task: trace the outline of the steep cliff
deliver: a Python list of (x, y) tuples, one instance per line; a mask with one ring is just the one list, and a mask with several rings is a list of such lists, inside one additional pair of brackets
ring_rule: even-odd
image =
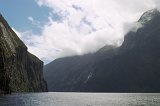
[[(160, 92), (160, 34), (160, 13), (157, 9), (153, 9), (148, 11), (144, 13), (138, 21), (143, 27), (139, 28), (136, 32), (131, 31), (125, 35), (123, 45), (118, 48), (107, 46), (101, 49), (96, 53), (91, 55), (85, 56), (80, 56), (81, 58), (70, 57), (58, 59), (45, 66), (44, 70), (44, 74), (49, 85), (49, 91), (78, 91), (101, 92)], [(54, 79), (57, 74), (58, 78)], [(61, 68), (65, 66), (65, 68)]]
[(27, 48), (24, 44), (18, 37), (15, 33), (9, 26), (8, 24), (2, 16), (1, 14), (0, 17), (0, 94), (15, 92), (36, 92), (47, 91), (47, 85), (43, 77), (43, 62), (33, 55), (31, 54), (27, 51)]

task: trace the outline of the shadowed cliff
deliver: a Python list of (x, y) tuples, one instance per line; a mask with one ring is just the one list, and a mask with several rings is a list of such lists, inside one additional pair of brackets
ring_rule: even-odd
[(0, 17), (0, 94), (2, 94), (14, 92), (40, 92), (47, 91), (47, 85), (43, 77), (43, 62), (40, 60), (38, 58), (27, 51), (27, 48), (23, 42), (21, 41), (2, 16), (1, 14)]

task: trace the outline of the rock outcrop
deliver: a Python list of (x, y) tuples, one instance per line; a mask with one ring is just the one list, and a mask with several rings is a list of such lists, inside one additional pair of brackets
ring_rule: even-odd
[(16, 34), (10, 27), (4, 18), (0, 14), (0, 94), (7, 94), (13, 92), (40, 92), (47, 91), (47, 85), (43, 77), (43, 62), (40, 60), (38, 58), (27, 51), (27, 48), (24, 43), (20, 40)]

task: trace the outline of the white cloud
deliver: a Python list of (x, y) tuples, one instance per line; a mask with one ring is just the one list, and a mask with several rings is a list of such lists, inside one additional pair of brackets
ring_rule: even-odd
[(133, 22), (135, 23), (125, 23), (124, 26), (124, 34), (126, 34), (130, 31), (135, 32), (140, 28), (144, 26), (142, 24), (138, 22)]
[(29, 15), (28, 20), (31, 21), (33, 24), (34, 22), (34, 21), (33, 17), (30, 17)]
[(42, 28), (39, 21), (36, 21), (33, 17), (29, 16), (28, 19), (30, 22), (38, 28)]
[[(159, 2), (156, 0), (99, 0), (45, 0), (35, 0), (39, 6), (45, 6), (51, 9), (50, 14), (57, 14), (60, 18), (60, 21), (54, 21), (51, 15), (48, 18), (48, 22), (46, 22), (44, 26), (41, 26), (42, 33), (36, 36), (32, 31), (20, 32), (16, 31), (17, 33), (21, 33), (21, 39), (28, 45), (29, 51), (33, 53), (39, 57), (44, 60), (52, 60), (56, 58), (67, 56), (75, 55), (79, 55), (87, 53), (91, 53), (96, 51), (103, 46), (107, 44), (120, 44), (122, 40), (125, 33), (130, 29), (136, 31), (138, 27), (134, 27), (140, 24), (135, 23), (139, 18), (143, 12), (156, 7)], [(35, 22), (34, 18), (28, 17), (29, 20), (33, 23)], [(128, 27), (127, 31), (122, 28)], [(134, 23), (136, 24), (129, 24)]]

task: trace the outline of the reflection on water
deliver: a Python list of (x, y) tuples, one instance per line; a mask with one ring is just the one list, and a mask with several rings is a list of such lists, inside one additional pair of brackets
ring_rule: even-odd
[(156, 93), (156, 94), (151, 93), (145, 94), (138, 94), (128, 93), (130, 94), (124, 93), (27, 93), (25, 94), (14, 94), (10, 95), (0, 96), (0, 106), (160, 106), (160, 94)]

